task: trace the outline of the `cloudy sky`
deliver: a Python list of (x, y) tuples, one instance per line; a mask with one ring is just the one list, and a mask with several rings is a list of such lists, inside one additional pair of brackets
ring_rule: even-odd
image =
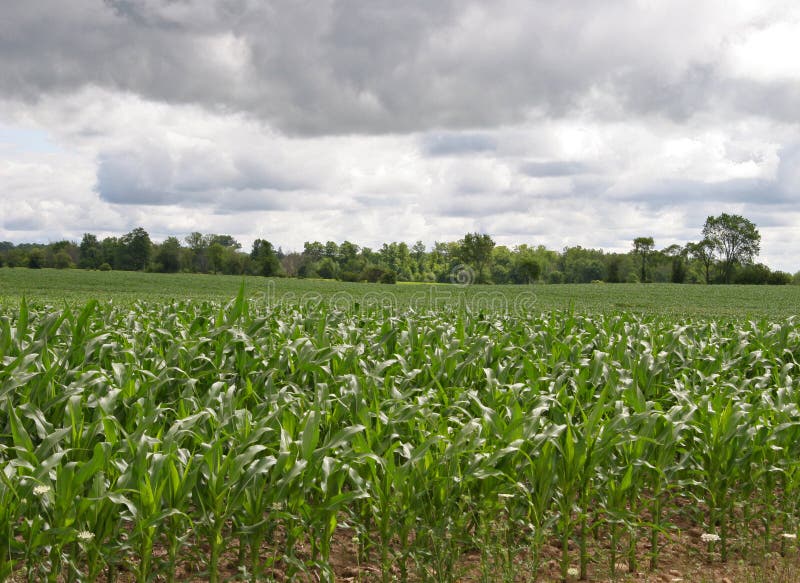
[(469, 231), (488, 232), (501, 244), (579, 245), (627, 251), (634, 236), (654, 236), (658, 247), (697, 239), (708, 214), (739, 213), (756, 222), (762, 234), (762, 262), (790, 271), (800, 270), (800, 5), (797, 1), (740, 0), (403, 0), (31, 0), (4, 2), (0, 28), (0, 239), (14, 242), (77, 239), (85, 232), (113, 236), (143, 225), (155, 240), (196, 231), (234, 234), (246, 246), (259, 236), (287, 249), (300, 249), (304, 240), (348, 240), (371, 247), (385, 241), (454, 240)]

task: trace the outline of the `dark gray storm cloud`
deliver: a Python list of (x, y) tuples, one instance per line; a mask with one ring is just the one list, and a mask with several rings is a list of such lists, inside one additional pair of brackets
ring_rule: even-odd
[[(800, 88), (798, 81), (766, 82), (733, 78), (720, 68), (714, 49), (693, 52), (670, 40), (683, 26), (681, 22), (658, 21), (659, 15), (632, 1), (551, 3), (543, 0), (410, 1), (300, 0), (294, 2), (243, 0), (76, 0), (5, 3), (0, 24), (0, 88), (4, 95), (30, 100), (46, 93), (70, 91), (89, 85), (131, 92), (149, 99), (248, 113), (290, 133), (329, 134), (422, 131), (438, 128), (458, 129), (516, 123), (531, 115), (562, 115), (587, 108), (599, 90), (619, 106), (598, 105), (595, 115), (658, 114), (680, 119), (719, 106), (798, 121)], [(432, 155), (448, 151), (448, 143), (430, 145)], [(662, 49), (653, 34), (659, 34), (676, 49)], [(709, 36), (708, 42), (722, 45), (725, 39)], [(692, 46), (688, 30), (685, 45)]]

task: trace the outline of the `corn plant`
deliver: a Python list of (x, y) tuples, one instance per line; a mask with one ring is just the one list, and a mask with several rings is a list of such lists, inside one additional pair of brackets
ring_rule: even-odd
[[(176, 580), (181, 570), (218, 582), (230, 567), (245, 577), (268, 579), (276, 568), (287, 578), (335, 580), (332, 559), (341, 530), (358, 541), (357, 564), (380, 570), (382, 580), (456, 580), (465, 576), (465, 557), (480, 547), (477, 577), (483, 580), (537, 579), (545, 546), (553, 537), (560, 541), (562, 579), (575, 560), (584, 579), (592, 562), (606, 557), (612, 574), (620, 558), (635, 572), (642, 557), (640, 539), (647, 534), (651, 569), (657, 569), (665, 537), (681, 519), (718, 536), (723, 561), (740, 552), (731, 542), (758, 520), (764, 531), (763, 548), (783, 550), (800, 523), (800, 403), (796, 371), (800, 340), (795, 321), (687, 319), (669, 315), (589, 314), (576, 310), (510, 315), (460, 305), (431, 310), (343, 309), (334, 302), (277, 306), (248, 301), (243, 290), (228, 304), (199, 301), (104, 303), (57, 307), (24, 301), (0, 311), (0, 576), (44, 580), (116, 580), (128, 570), (140, 581)], [(220, 564), (227, 549), (234, 565)]]

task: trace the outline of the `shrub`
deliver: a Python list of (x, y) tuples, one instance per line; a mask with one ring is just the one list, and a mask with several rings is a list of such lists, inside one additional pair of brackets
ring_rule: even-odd
[(39, 269), (44, 267), (45, 259), (44, 254), (41, 249), (34, 249), (28, 254), (27, 266), (32, 269)]
[(386, 270), (381, 276), (379, 281), (383, 284), (395, 284), (397, 280), (397, 274), (392, 270)]
[(792, 277), (789, 273), (781, 271), (773, 271), (770, 275), (768, 281), (768, 285), (787, 285), (792, 283)]
[(62, 250), (55, 255), (54, 260), (54, 266), (58, 269), (66, 269), (74, 267), (72, 259), (66, 251)]
[(381, 278), (385, 271), (382, 267), (373, 265), (367, 267), (362, 271), (361, 275), (361, 279), (371, 283), (375, 283), (379, 282)]

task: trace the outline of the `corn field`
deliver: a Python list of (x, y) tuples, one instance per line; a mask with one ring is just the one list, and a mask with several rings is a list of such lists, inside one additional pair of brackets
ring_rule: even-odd
[(709, 556), (724, 562), (754, 546), (784, 550), (798, 532), (800, 490), (799, 360), (800, 338), (795, 320), (721, 322), (626, 314), (584, 315), (562, 310), (525, 317), (441, 310), (424, 312), (259, 306), (240, 297), (225, 306), (208, 302), (138, 303), (124, 308), (92, 301), (77, 309), (21, 304), (0, 313), (0, 581), (177, 581), (192, 575), (199, 580), (337, 579), (332, 557), (344, 536), (353, 548), (351, 566), (363, 581), (535, 580), (542, 569), (544, 549), (556, 547), (560, 578), (592, 578), (593, 573), (658, 569), (660, 553), (677, 530), (695, 526), (706, 535)]

